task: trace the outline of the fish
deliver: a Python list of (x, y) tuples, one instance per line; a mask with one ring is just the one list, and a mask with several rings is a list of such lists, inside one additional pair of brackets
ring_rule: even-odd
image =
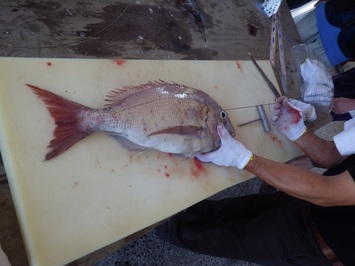
[(44, 161), (53, 159), (93, 132), (102, 131), (116, 139), (122, 147), (130, 151), (137, 151), (156, 150), (167, 153), (180, 155), (189, 159), (200, 153), (205, 153), (218, 149), (221, 144), (217, 131), (217, 125), (222, 122), (231, 135), (235, 136), (235, 131), (226, 111), (208, 94), (200, 90), (176, 83), (160, 81), (151, 81), (136, 86), (132, 85), (113, 90), (108, 93), (105, 99), (106, 103), (102, 108), (94, 109), (83, 105), (49, 91), (30, 84), (26, 84), (32, 91), (39, 98), (45, 103), (49, 112), (55, 123), (53, 138), (47, 146), (49, 150), (45, 156)]

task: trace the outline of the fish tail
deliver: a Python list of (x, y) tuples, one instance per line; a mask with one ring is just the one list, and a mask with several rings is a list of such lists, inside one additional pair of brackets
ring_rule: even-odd
[(78, 113), (84, 110), (89, 108), (48, 91), (32, 85), (26, 84), (27, 86), (31, 88), (34, 93), (46, 104), (49, 112), (55, 121), (56, 127), (53, 134), (54, 138), (50, 142), (48, 146), (50, 150), (45, 157), (45, 161), (53, 158), (59, 155), (68, 149), (76, 143), (87, 136), (93, 132), (93, 130), (84, 129), (80, 124), (80, 117)]

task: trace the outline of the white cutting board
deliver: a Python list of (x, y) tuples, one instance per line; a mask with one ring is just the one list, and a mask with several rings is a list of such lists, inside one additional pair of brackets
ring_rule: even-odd
[[(55, 126), (45, 106), (24, 84), (29, 83), (51, 91), (91, 107), (101, 107), (104, 103), (105, 96), (110, 90), (127, 85), (133, 85), (161, 79), (165, 81), (180, 83), (206, 91), (224, 108), (243, 107), (274, 102), (274, 96), (251, 61), (154, 61), (78, 59), (46, 59), (0, 58), (0, 131), (1, 149), (29, 260), (31, 265), (63, 265), (163, 219), (223, 189), (253, 177), (245, 171), (200, 163), (194, 159), (186, 160), (180, 157), (157, 152), (127, 152), (112, 138), (102, 133), (96, 133), (81, 141), (60, 156), (50, 161), (42, 162)], [(273, 128), (271, 132), (265, 133), (259, 121), (237, 129), (236, 138), (256, 154), (278, 161), (286, 161), (299, 155), (300, 151)], [(256, 107), (227, 111), (234, 125), (259, 118)], [(268, 61), (258, 61), (273, 83), (278, 84)], [(266, 105), (265, 110), (270, 120), (271, 105)]]

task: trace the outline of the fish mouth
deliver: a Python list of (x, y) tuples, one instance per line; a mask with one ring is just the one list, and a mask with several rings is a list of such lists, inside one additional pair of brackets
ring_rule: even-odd
[(223, 123), (224, 127), (228, 130), (229, 134), (233, 137), (235, 137), (236, 133), (236, 132), (233, 126), (230, 122), (226, 121), (224, 122)]
[(235, 137), (236, 133), (233, 127), (229, 130), (230, 135), (233, 137)]

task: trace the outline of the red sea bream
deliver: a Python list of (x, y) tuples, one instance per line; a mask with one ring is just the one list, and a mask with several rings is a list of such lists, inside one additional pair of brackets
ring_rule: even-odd
[(55, 122), (54, 138), (48, 144), (49, 152), (45, 155), (45, 160), (50, 160), (68, 149), (83, 138), (96, 131), (104, 131), (117, 140), (124, 148), (135, 151), (154, 150), (181, 155), (185, 157), (192, 157), (199, 153), (209, 152), (220, 147), (220, 140), (216, 131), (218, 123), (223, 123), (233, 137), (235, 132), (226, 112), (205, 92), (183, 85), (161, 81), (156, 81), (136, 86), (129, 86), (114, 90), (109, 93), (106, 100), (108, 104), (100, 109), (93, 109), (72, 101), (36, 86), (27, 84), (38, 97), (42, 99)]

